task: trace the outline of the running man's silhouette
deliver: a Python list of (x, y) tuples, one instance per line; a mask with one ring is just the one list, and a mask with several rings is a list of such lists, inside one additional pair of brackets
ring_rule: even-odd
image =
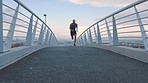
[(76, 46), (76, 37), (78, 30), (78, 26), (75, 22), (75, 20), (72, 21), (74, 22), (70, 24), (70, 32), (72, 40), (74, 39), (74, 46)]

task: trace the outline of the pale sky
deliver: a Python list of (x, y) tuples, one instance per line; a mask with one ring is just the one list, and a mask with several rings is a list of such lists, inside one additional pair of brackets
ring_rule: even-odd
[[(102, 18), (103, 18), (127, 5), (132, 3), (138, 0), (20, 0), (23, 4), (27, 6), (31, 10), (42, 19), (44, 20), (44, 18), (43, 14), (47, 14), (47, 24), (53, 31), (58, 39), (58, 41), (70, 41), (71, 39), (70, 40), (69, 26), (73, 19), (75, 19), (78, 24), (79, 28), (78, 26), (79, 30), (78, 35), (82, 34), (80, 33), (82, 32), (91, 25)], [(12, 0), (2, 0), (6, 3), (11, 3)]]

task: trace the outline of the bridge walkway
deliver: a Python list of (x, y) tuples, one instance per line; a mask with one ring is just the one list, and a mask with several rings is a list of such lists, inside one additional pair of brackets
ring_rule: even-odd
[(148, 81), (148, 64), (118, 54), (113, 52), (97, 48), (89, 47), (48, 47), (50, 48), (45, 48), (33, 53), (32, 54), (5, 68), (1, 70), (0, 71), (0, 83), (147, 83)]

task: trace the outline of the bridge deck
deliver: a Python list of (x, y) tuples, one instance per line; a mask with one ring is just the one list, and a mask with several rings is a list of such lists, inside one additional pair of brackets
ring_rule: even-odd
[(0, 83), (147, 83), (148, 81), (148, 64), (126, 57), (123, 56), (112, 52), (96, 48), (86, 47), (54, 47), (50, 47), (38, 51), (23, 59), (10, 66), (9, 66), (2, 70), (0, 70)]

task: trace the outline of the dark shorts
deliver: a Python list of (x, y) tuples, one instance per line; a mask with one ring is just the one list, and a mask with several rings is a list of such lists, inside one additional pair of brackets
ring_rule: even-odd
[(76, 31), (71, 31), (71, 36), (75, 35), (76, 33)]

